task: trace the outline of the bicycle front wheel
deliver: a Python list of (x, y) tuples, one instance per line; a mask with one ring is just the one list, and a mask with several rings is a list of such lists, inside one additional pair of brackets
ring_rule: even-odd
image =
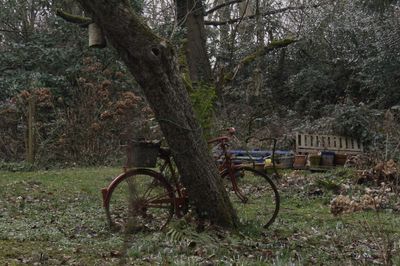
[(270, 178), (265, 174), (248, 167), (239, 167), (231, 174), (225, 172), (222, 176), (233, 207), (236, 209), (240, 224), (247, 228), (252, 227), (260, 227), (267, 228), (274, 222), (279, 212), (280, 200), (279, 194), (276, 186)]
[(116, 227), (122, 229), (123, 231), (132, 233), (140, 231), (155, 231), (163, 229), (173, 216), (174, 210), (174, 193), (172, 187), (161, 174), (148, 169), (133, 169), (117, 177), (109, 186), (107, 196), (104, 201), (104, 205), (107, 218), (111, 227)]

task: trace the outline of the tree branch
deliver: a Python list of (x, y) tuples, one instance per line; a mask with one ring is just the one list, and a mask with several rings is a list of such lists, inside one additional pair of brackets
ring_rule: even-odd
[(224, 80), (229, 82), (230, 81), (234, 80), (239, 70), (244, 66), (249, 64), (254, 61), (258, 58), (265, 55), (270, 52), (287, 46), (298, 41), (299, 40), (293, 39), (283, 39), (281, 40), (273, 41), (266, 46), (262, 47), (258, 49), (253, 53), (243, 58), (239, 63), (234, 69), (234, 70), (226, 75), (225, 74)]
[(12, 30), (4, 29), (0, 29), (0, 32), (15, 33), (16, 33), (20, 34), (22, 32), (19, 30)]
[(18, 66), (7, 66), (0, 69), (0, 73), (2, 73), (8, 70), (14, 70), (19, 68), (23, 66), (20, 65), (16, 65)]
[(226, 2), (218, 5), (206, 11), (204, 14), (206, 16), (218, 10), (219, 9), (224, 7), (227, 6), (237, 3), (243, 2), (245, 0), (232, 0), (227, 2)]
[(56, 10), (56, 15), (62, 18), (66, 21), (71, 23), (78, 24), (82, 27), (86, 27), (90, 24), (94, 22), (93, 21), (91, 18), (87, 17), (79, 16), (67, 13), (59, 9)]
[[(321, 6), (319, 5), (308, 6), (302, 5), (304, 6), (290, 6), (278, 9), (266, 11), (267, 12), (260, 13), (261, 16), (265, 16), (272, 15), (284, 12), (290, 10), (302, 10), (310, 7), (314, 7), (315, 8)], [(204, 21), (205, 25), (209, 25), (216, 26), (224, 25), (233, 24), (242, 20), (241, 18), (236, 18), (234, 19), (233, 19), (225, 21)], [(255, 13), (254, 15), (246, 16), (242, 19), (252, 19), (256, 17)]]

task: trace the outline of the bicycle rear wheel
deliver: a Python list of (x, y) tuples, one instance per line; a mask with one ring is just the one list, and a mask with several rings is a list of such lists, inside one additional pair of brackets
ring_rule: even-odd
[(173, 190), (171, 186), (162, 175), (154, 171), (147, 169), (135, 169), (126, 172), (114, 179), (114, 180), (107, 189), (107, 195), (104, 200), (104, 205), (108, 221), (110, 226), (119, 228), (126, 232), (151, 231), (155, 231), (163, 229), (173, 216), (174, 212), (174, 205), (175, 199)]
[(269, 177), (265, 174), (248, 167), (240, 167), (234, 170), (233, 178), (230, 176), (228, 172), (223, 173), (224, 182), (233, 206), (236, 210), (241, 225), (248, 227), (259, 227), (268, 228), (275, 220), (279, 212), (280, 200), (279, 194), (276, 186)]

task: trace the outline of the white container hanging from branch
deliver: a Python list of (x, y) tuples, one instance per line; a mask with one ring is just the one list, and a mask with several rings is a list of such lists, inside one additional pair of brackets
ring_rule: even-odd
[(95, 23), (91, 23), (88, 27), (89, 41), (89, 47), (94, 48), (104, 48), (106, 45), (106, 40), (103, 33), (101, 28)]

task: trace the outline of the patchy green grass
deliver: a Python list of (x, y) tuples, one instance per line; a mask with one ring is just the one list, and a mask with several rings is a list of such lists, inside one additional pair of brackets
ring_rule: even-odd
[[(191, 218), (175, 220), (162, 232), (128, 235), (112, 232), (108, 229), (102, 207), (100, 189), (108, 184), (113, 177), (121, 171), (116, 168), (80, 168), (72, 169), (30, 172), (0, 172), (0, 261), (4, 264), (16, 265), (20, 264), (53, 265), (61, 264), (74, 265), (146, 265), (150, 264), (193, 265), (203, 264), (230, 265), (288, 265), (321, 264), (325, 265), (356, 264), (400, 264), (400, 223), (399, 214), (387, 209), (379, 211), (362, 211), (335, 217), (330, 212), (329, 203), (337, 191), (335, 184), (341, 185), (343, 179), (352, 178), (350, 173), (311, 174), (303, 173), (296, 175), (291, 179), (284, 178), (279, 185), (282, 205), (277, 221), (266, 231), (243, 230), (238, 232), (229, 232), (209, 225), (204, 232), (196, 232), (196, 222)], [(328, 183), (327, 178), (337, 178), (334, 184)]]

